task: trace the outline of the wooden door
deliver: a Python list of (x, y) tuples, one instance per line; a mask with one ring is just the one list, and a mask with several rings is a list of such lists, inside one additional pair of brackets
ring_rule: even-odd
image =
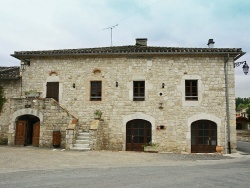
[(206, 120), (198, 120), (200, 121), (193, 122), (191, 126), (191, 152), (194, 153), (211, 153), (216, 152), (217, 138), (217, 126), (214, 122)]
[(151, 140), (151, 123), (147, 121), (139, 119), (135, 119), (137, 120), (132, 120), (127, 123), (126, 128), (126, 150), (129, 151), (142, 151), (144, 150), (143, 145), (150, 142)]
[(40, 122), (38, 122), (34, 124), (33, 127), (32, 143), (32, 147), (33, 146), (39, 147), (39, 143), (40, 133)]
[(17, 121), (16, 124), (16, 133), (15, 144), (18, 145), (23, 145), (24, 147), (26, 140), (26, 136), (27, 122), (25, 121)]
[(56, 100), (58, 103), (59, 101), (59, 82), (47, 82), (47, 89), (46, 98), (52, 98)]

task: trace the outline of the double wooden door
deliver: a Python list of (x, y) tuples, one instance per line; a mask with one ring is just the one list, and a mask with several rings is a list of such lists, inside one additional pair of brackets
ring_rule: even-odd
[(196, 121), (191, 124), (191, 152), (194, 153), (211, 153), (216, 152), (217, 140), (217, 127), (216, 123), (213, 122), (208, 120), (198, 120), (200, 121)]
[[(38, 147), (39, 145), (40, 126), (40, 122), (38, 122), (32, 125), (31, 123), (30, 125), (28, 121), (17, 121), (16, 126), (16, 135), (15, 144), (18, 145), (24, 145), (22, 146), (30, 145)], [(31, 141), (29, 141), (30, 139), (28, 138), (32, 137)]]
[(136, 119), (128, 122), (126, 126), (126, 150), (129, 151), (142, 151), (144, 150), (143, 145), (150, 142), (151, 140), (152, 131), (151, 130), (151, 123), (145, 120), (140, 119)]

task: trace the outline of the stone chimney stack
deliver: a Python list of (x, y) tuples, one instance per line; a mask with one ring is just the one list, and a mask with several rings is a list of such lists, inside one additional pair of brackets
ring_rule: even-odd
[(147, 38), (137, 38), (136, 41), (136, 45), (139, 46), (147, 46)]
[(208, 48), (213, 48), (214, 47), (214, 43), (216, 43), (212, 40), (214, 39), (209, 39), (208, 42), (207, 46), (208, 44)]

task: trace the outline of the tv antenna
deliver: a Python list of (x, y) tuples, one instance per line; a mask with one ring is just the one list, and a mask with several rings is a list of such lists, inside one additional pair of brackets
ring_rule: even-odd
[(109, 27), (103, 29), (103, 30), (110, 29), (111, 31), (111, 47), (112, 45), (112, 32), (113, 28), (114, 28), (119, 25), (117, 23), (116, 25)]

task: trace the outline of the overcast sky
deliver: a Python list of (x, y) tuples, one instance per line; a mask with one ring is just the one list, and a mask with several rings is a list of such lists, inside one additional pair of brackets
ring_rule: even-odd
[[(207, 47), (208, 39), (212, 38), (215, 42), (215, 47), (237, 48), (241, 48), (248, 53), (236, 61), (247, 61), (250, 66), (250, 0), (0, 0), (0, 66), (19, 66), (20, 61), (10, 56), (15, 51), (44, 50), (98, 47), (107, 46), (111, 46), (111, 33), (109, 29), (103, 29), (118, 24), (113, 30), (113, 46), (131, 45), (135, 45), (135, 38), (148, 38), (148, 45), (153, 46), (186, 47)], [(250, 73), (246, 76), (242, 71), (242, 67), (235, 68), (236, 88), (236, 97), (250, 97)]]

